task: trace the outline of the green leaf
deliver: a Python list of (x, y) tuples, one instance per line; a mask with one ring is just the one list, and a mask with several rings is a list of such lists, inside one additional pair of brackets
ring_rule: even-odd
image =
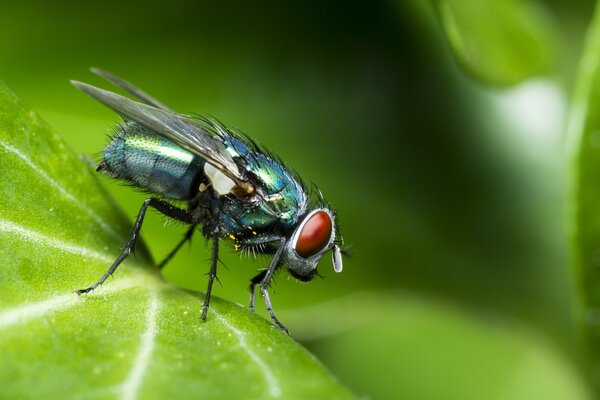
[(529, 0), (489, 0), (485, 1), (469, 0), (434, 0), (441, 25), (456, 59), (468, 74), (484, 83), (496, 85), (513, 85), (531, 77), (547, 71), (552, 63), (554, 35), (546, 14), (537, 3)]
[(0, 83), (0, 258), (2, 262), (0, 274), (0, 377), (2, 398), (42, 398), (194, 398), (227, 399), (250, 398), (288, 398), (340, 399), (352, 397), (313, 356), (269, 322), (239, 306), (214, 298), (207, 321), (200, 322), (201, 295), (178, 289), (162, 280), (142, 247), (136, 257), (131, 257), (105, 285), (89, 295), (78, 297), (73, 290), (89, 285), (106, 270), (126, 240), (130, 228), (126, 219), (102, 189), (90, 168), (68, 149), (52, 130)]
[(568, 136), (571, 154), (570, 188), (568, 220), (571, 243), (571, 265), (576, 279), (578, 296), (577, 322), (586, 343), (586, 353), (589, 363), (589, 375), (600, 394), (600, 376), (597, 369), (600, 362), (600, 108), (600, 7), (597, 6), (593, 19), (588, 31), (579, 68), (568, 124)]

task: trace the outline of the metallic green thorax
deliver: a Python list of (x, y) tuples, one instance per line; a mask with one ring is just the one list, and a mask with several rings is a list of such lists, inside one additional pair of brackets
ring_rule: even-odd
[(247, 208), (243, 203), (235, 202), (227, 202), (221, 205), (223, 212), (222, 222), (229, 232), (234, 232), (235, 236), (247, 237), (266, 232), (284, 232), (294, 227), (301, 215), (305, 213), (307, 205), (307, 194), (299, 181), (293, 177), (280, 161), (266, 155), (261, 151), (257, 151), (254, 144), (249, 144), (234, 136), (222, 138), (229, 153), (254, 179), (265, 192), (263, 196), (265, 201), (261, 201), (257, 206)]
[(171, 199), (180, 200), (187, 200), (193, 198), (199, 188), (196, 184), (199, 180), (204, 162), (198, 157), (136, 123), (128, 122), (120, 126), (117, 134), (109, 145), (103, 151), (104, 158), (98, 169), (106, 172), (112, 177), (126, 180), (147, 191), (159, 194)]

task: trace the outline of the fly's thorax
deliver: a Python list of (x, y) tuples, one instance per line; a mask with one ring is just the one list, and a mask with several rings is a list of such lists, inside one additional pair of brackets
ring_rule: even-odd
[(98, 169), (105, 172), (112, 177), (125, 180), (145, 190), (176, 200), (185, 200), (193, 198), (198, 191), (199, 183), (202, 173), (203, 161), (191, 153), (135, 122), (126, 122), (118, 127), (116, 135), (103, 152), (104, 158)]
[(218, 198), (215, 202), (213, 212), (215, 215), (219, 215), (221, 225), (224, 231), (232, 233), (237, 238), (241, 240), (252, 239), (253, 237), (260, 236), (266, 233), (271, 233), (280, 231), (279, 221), (277, 217), (267, 212), (259, 205), (246, 202), (245, 200), (232, 196)]
[(204, 165), (204, 171), (211, 183), (214, 191), (219, 199), (219, 206), (222, 211), (221, 218), (225, 230), (246, 236), (249, 231), (256, 232), (256, 235), (275, 233), (288, 233), (298, 222), (298, 216), (305, 212), (307, 199), (307, 195), (303, 187), (285, 167), (281, 162), (258, 151), (249, 144), (233, 136), (227, 136), (222, 139), (229, 154), (248, 178), (256, 190), (250, 193), (235, 194), (235, 183), (216, 168), (208, 164)]
[(260, 181), (263, 192), (259, 194), (262, 200), (262, 207), (264, 211), (273, 214), (281, 221), (290, 226), (296, 223), (299, 217), (306, 209), (307, 195), (301, 184), (297, 182), (287, 169), (279, 163), (273, 160), (268, 159), (255, 167), (253, 171), (258, 181)]

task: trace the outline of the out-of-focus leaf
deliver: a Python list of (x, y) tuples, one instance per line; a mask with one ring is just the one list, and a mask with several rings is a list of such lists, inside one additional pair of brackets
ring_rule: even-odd
[(597, 7), (591, 24), (589, 28), (580, 64), (569, 120), (568, 132), (571, 154), (570, 188), (568, 221), (571, 241), (571, 262), (578, 289), (578, 306), (577, 321), (587, 344), (586, 353), (590, 362), (590, 376), (600, 394), (600, 376), (597, 369), (600, 362), (600, 107), (600, 7)]
[[(413, 399), (426, 400), (449, 399), (474, 400), (487, 399), (592, 400), (590, 390), (574, 364), (545, 335), (493, 316), (483, 318), (452, 306), (404, 293), (376, 293), (365, 292), (317, 306), (288, 312), (285, 316), (291, 327), (310, 343), (313, 350), (360, 394), (379, 399)], [(361, 349), (361, 363), (354, 363), (356, 347)]]
[(552, 61), (554, 35), (546, 14), (539, 4), (530, 0), (489, 0), (485, 1), (469, 0), (435, 0), (434, 3), (443, 29), (455, 57), (466, 72), (482, 82), (495, 85), (513, 85), (531, 77), (547, 71)]
[(97, 183), (88, 167), (70, 151), (53, 131), (0, 83), (0, 257), (2, 264), (0, 271), (0, 397), (14, 399), (100, 398), (143, 399), (188, 398), (233, 399), (250, 398), (352, 398), (351, 394), (338, 383), (313, 356), (273, 325), (239, 306), (215, 298), (206, 323), (200, 322), (201, 295), (178, 289), (162, 280), (141, 247), (137, 257), (130, 259), (105, 286), (86, 296), (79, 297), (72, 291), (92, 283), (112, 261), (127, 238), (129, 229), (127, 221)]

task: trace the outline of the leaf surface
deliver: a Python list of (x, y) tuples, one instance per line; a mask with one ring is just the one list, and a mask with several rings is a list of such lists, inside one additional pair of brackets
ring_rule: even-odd
[(569, 119), (568, 134), (571, 152), (570, 189), (568, 221), (571, 241), (571, 264), (576, 281), (578, 298), (577, 319), (578, 326), (586, 344), (586, 353), (589, 363), (589, 376), (592, 380), (598, 393), (600, 389), (600, 375), (596, 374), (600, 359), (600, 174), (600, 96), (600, 7), (597, 7), (591, 24), (588, 31), (579, 68)]
[(546, 14), (539, 4), (528, 0), (499, 0), (477, 1), (451, 0), (436, 0), (434, 3), (444, 32), (456, 59), (466, 72), (475, 78), (485, 83), (497, 85), (513, 85), (533, 76), (547, 71), (552, 63), (553, 45), (554, 35)]

